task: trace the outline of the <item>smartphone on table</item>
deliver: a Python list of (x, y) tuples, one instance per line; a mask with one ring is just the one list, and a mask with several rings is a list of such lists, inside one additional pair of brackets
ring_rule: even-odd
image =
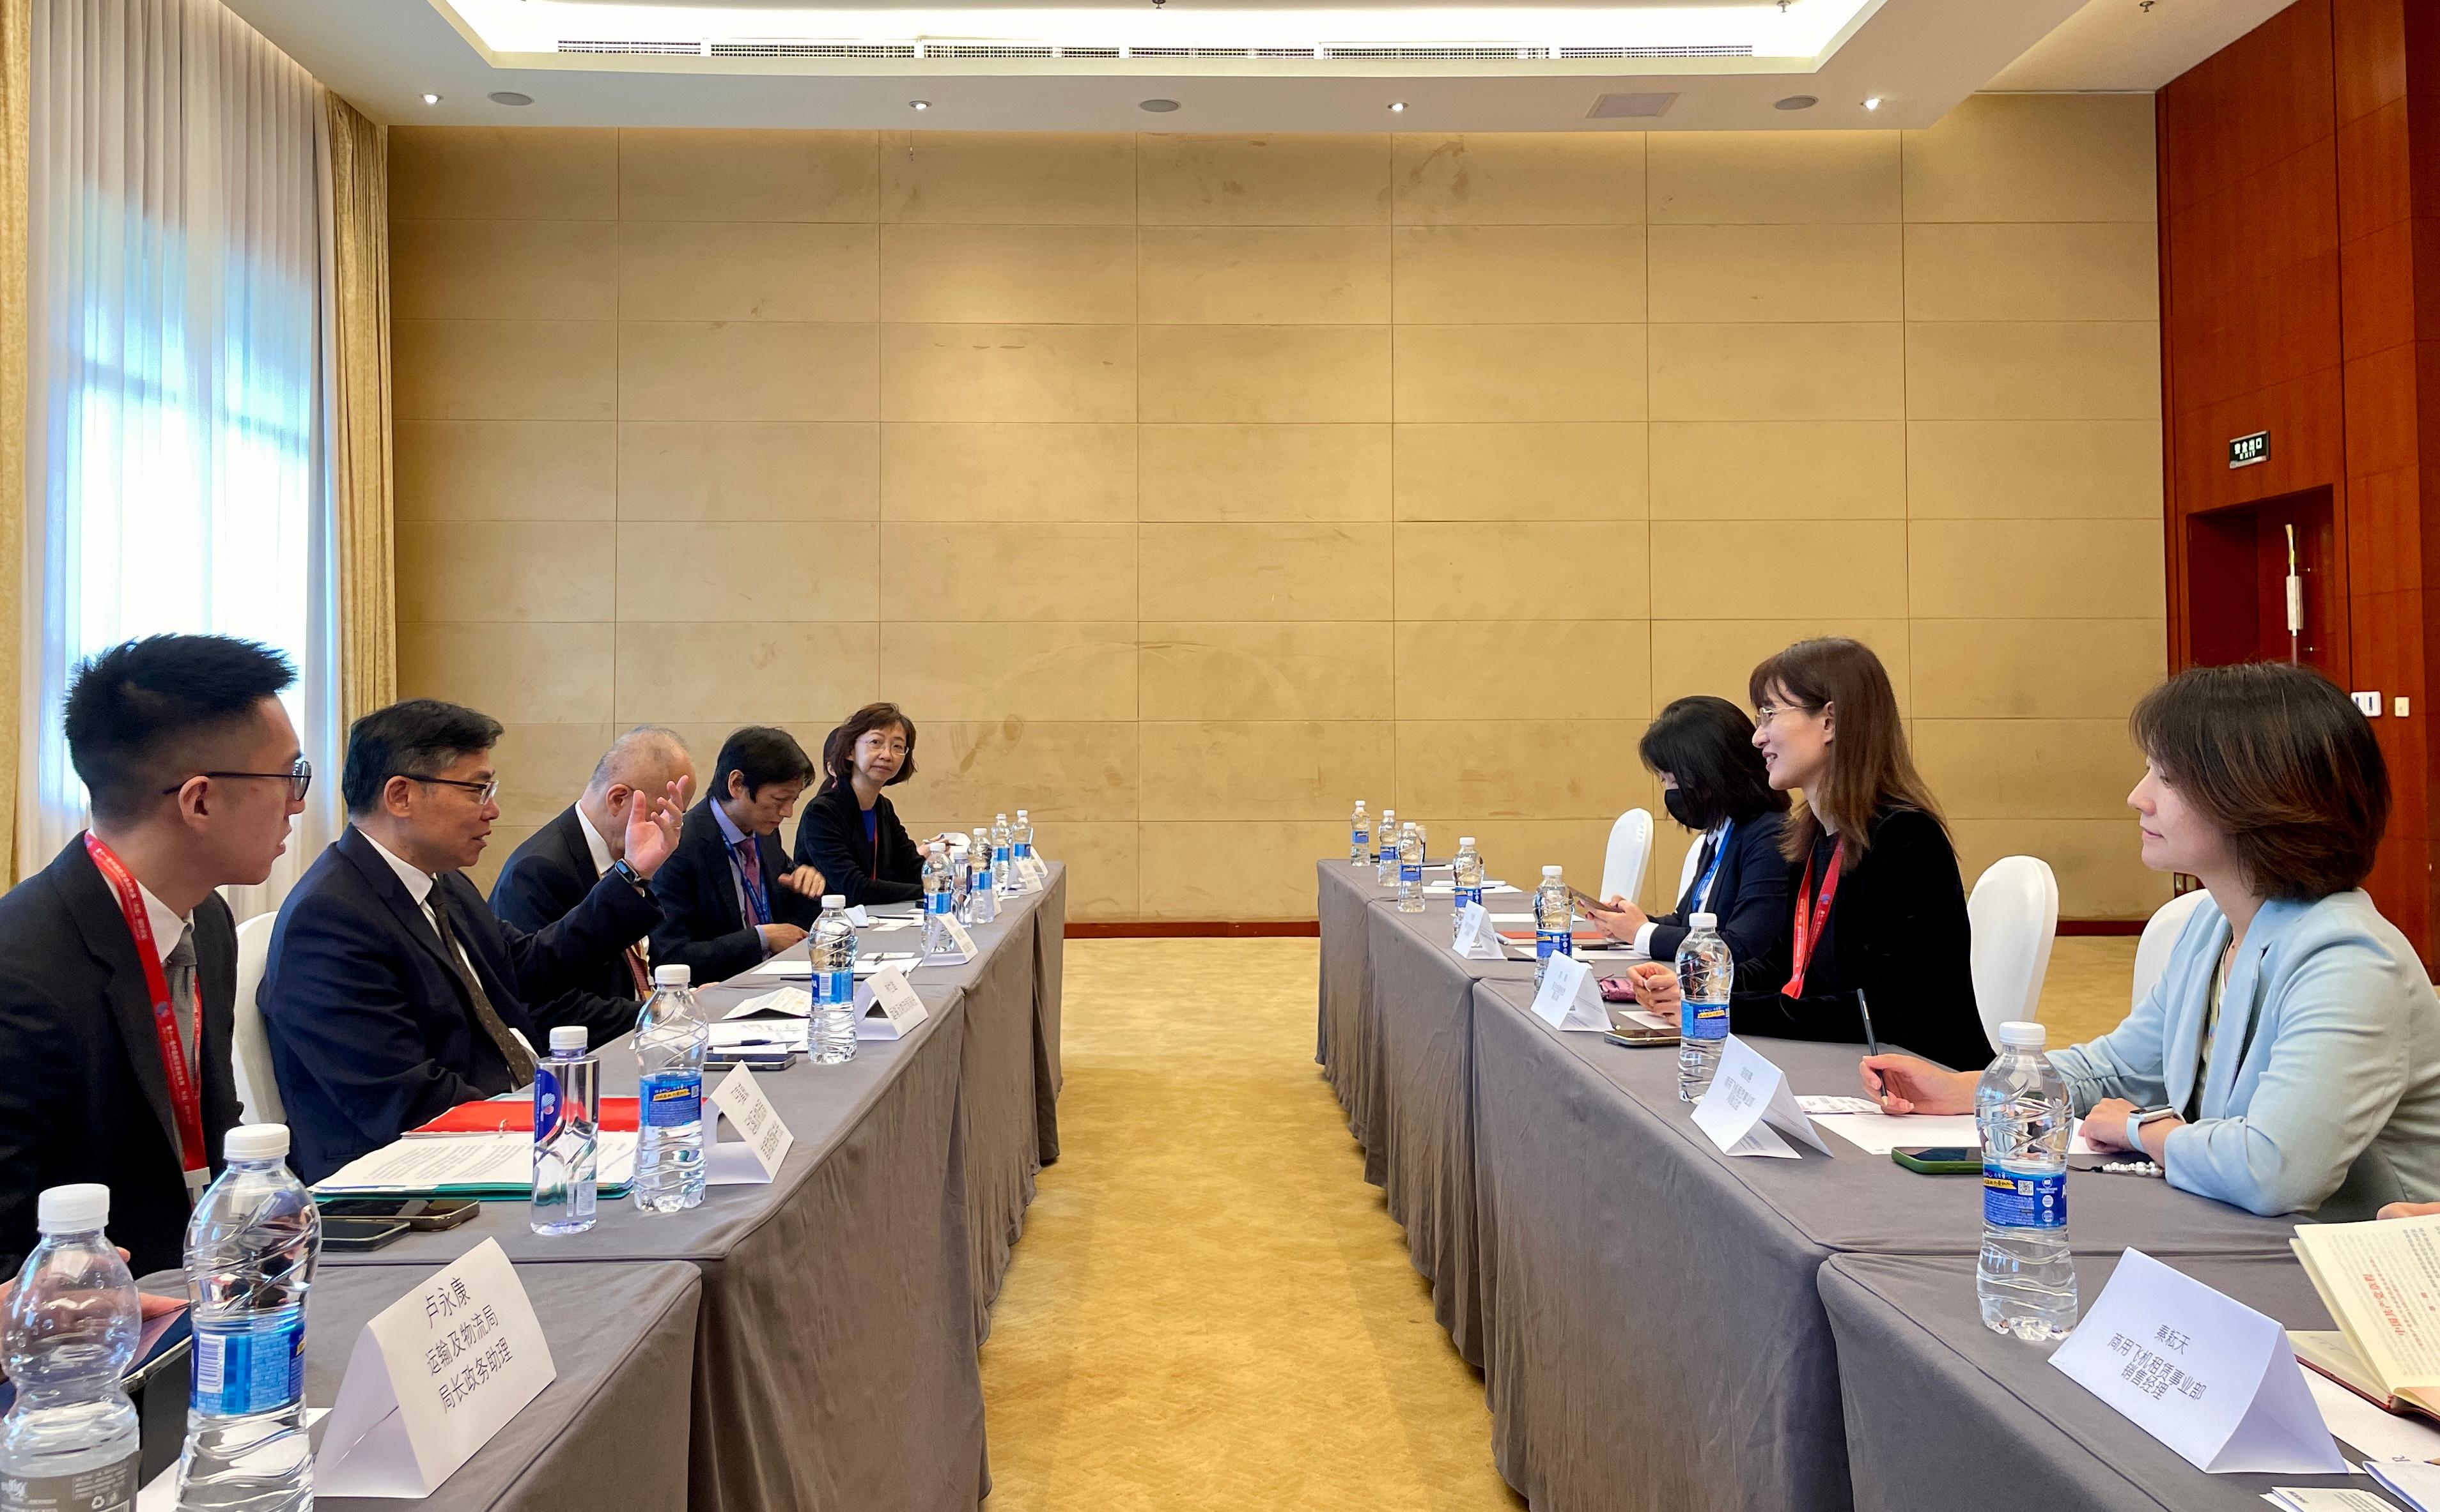
[(1897, 1164), (1909, 1169), (1927, 1174), (1980, 1174), (1983, 1168), (1980, 1148), (1972, 1147), (1917, 1147), (1893, 1148), (1891, 1157)]

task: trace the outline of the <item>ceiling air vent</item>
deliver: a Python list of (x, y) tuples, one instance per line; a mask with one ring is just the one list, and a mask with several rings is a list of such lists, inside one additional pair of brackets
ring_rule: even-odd
[(1329, 58), (1403, 61), (1525, 61), (1545, 60), (1552, 56), (1549, 47), (1510, 44), (1499, 44), (1417, 45), (1330, 44), (1326, 50)]
[(686, 42), (649, 40), (643, 41), (565, 40), (557, 42), (556, 51), (565, 54), (679, 56), (703, 56), (705, 44), (699, 42)]
[(887, 44), (781, 42), (711, 43), (711, 57), (742, 58), (911, 59), (917, 55), (912, 43)]
[(1563, 59), (1677, 59), (1753, 57), (1751, 44), (1697, 44), (1645, 46), (1561, 46), (1557, 55)]
[(1606, 93), (1598, 97), (1586, 118), (1600, 119), (1659, 117), (1666, 113), (1678, 96), (1674, 93)]
[(923, 56), (932, 59), (1050, 59), (1056, 55), (1053, 47), (1048, 44), (983, 43), (943, 43), (926, 42), (923, 47)]

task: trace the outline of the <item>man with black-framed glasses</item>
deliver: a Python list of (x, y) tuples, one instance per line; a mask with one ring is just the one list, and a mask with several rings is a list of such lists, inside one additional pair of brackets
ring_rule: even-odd
[(463, 871), (478, 861), (499, 812), (493, 752), (503, 727), (485, 714), (436, 700), (408, 700), (367, 715), (351, 728), (341, 784), (351, 825), (304, 876), (280, 911), (259, 999), (301, 1176), (311, 1183), (454, 1106), (529, 1084), (540, 1033), (529, 1008), (583, 986), (661, 916), (646, 882), (675, 845), (686, 794), (679, 787), (631, 805), (622, 858), (560, 922), (529, 934), (501, 923)]

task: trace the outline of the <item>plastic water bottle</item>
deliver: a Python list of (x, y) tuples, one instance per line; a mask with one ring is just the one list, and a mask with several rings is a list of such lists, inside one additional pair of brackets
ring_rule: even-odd
[(1398, 857), (1396, 910), (1401, 913), (1421, 913), (1425, 911), (1423, 885), (1423, 844), (1414, 825), (1410, 823), (1402, 826), (1398, 839)]
[(1717, 916), (1710, 912), (1697, 912), (1690, 916), (1690, 931), (1681, 942), (1674, 963), (1681, 992), (1680, 1044), (1678, 1061), (1678, 1094), (1682, 1101), (1696, 1102), (1711, 1086), (1730, 1031), (1731, 995), (1734, 982), (1734, 961), (1725, 939), (1717, 932)]
[(1461, 837), (1458, 850), (1452, 861), (1453, 906), (1460, 918), (1468, 904), (1479, 904), (1482, 901), (1484, 873), (1481, 860), (1476, 850), (1474, 837)]
[(1371, 860), (1371, 827), (1365, 801), (1359, 799), (1355, 803), (1351, 824), (1351, 843), (1350, 864), (1359, 866), (1365, 864)]
[(1538, 985), (1547, 972), (1549, 958), (1554, 954), (1572, 955), (1572, 898), (1563, 880), (1561, 865), (1545, 865), (1534, 900), (1536, 930), (1535, 952), (1535, 980)]
[(199, 1200), (186, 1233), (185, 1266), (194, 1333), (187, 1437), (178, 1468), (176, 1506), (183, 1512), (300, 1512), (313, 1504), (311, 1441), (304, 1423), (305, 1299), (317, 1265), (322, 1225), (312, 1197), (285, 1165), (291, 1136), (283, 1125), (250, 1125), (231, 1130), (224, 1139), (224, 1170)]
[[(811, 940), (813, 1010), (809, 1022), (809, 1052), (816, 1064), (838, 1064), (853, 1059), (856, 1054), (853, 969), (857, 947), (854, 928), (847, 919), (844, 895), (826, 895)], [(935, 851), (942, 854), (945, 868), (945, 846), (935, 845)]]
[[(922, 874), (924, 899), (922, 948), (926, 955), (956, 952), (946, 926), (954, 909), (951, 870), (945, 842), (936, 841), (929, 846)], [(976, 885), (991, 890), (978, 877)]]
[(1019, 809), (1010, 830), (1014, 861), (1019, 863), (1021, 886), (1030, 890), (1035, 884), (1023, 873), (1030, 873), (1034, 858), (1033, 830), (1027, 809)]
[(639, 1065), (640, 1120), (633, 1191), (637, 1210), (649, 1214), (673, 1213), (692, 1208), (702, 1202), (706, 1177), (703, 1148), (703, 1065), (709, 1040), (709, 1028), (700, 1015), (691, 987), (691, 969), (682, 965), (661, 965), (655, 969), (655, 990), (640, 1010), (632, 1044)]
[(1399, 832), (1394, 809), (1384, 808), (1374, 829), (1376, 846), (1375, 864), (1375, 884), (1386, 884), (1393, 881), (1396, 863), (1396, 838)]
[(588, 1231), (596, 1222), (599, 1141), (599, 1060), (588, 1053), (586, 1029), (582, 1025), (559, 1025), (549, 1030), (549, 1058), (537, 1065), (534, 1085), (534, 1143), (529, 1226), (536, 1235), (564, 1235)]
[(965, 869), (967, 906), (964, 921), (971, 925), (991, 923), (996, 918), (996, 895), (992, 883), (989, 830), (978, 827), (972, 833)]
[(18, 1393), (0, 1427), (0, 1504), (14, 1509), (123, 1509), (133, 1506), (138, 1486), (140, 1438), (137, 1415), (120, 1380), (135, 1355), (140, 1326), (136, 1288), (127, 1266), (104, 1235), (110, 1202), (109, 1187), (97, 1183), (45, 1188), (38, 1198), (39, 1242), (22, 1266), (8, 1308), (5, 1335), (7, 1371)]
[(1984, 1225), (1976, 1278), (1981, 1318), (1993, 1330), (2032, 1343), (2066, 1337), (2078, 1320), (2078, 1298), (2067, 1222), (2066, 1158), (2072, 1114), (2062, 1078), (2043, 1052), (2046, 1033), (2040, 1023), (2011, 1021), (2000, 1025), (2000, 1054), (1982, 1075), (1976, 1093), (1976, 1112), (1982, 1150)]
[(996, 815), (990, 835), (994, 891), (1004, 895), (1014, 891), (1013, 845), (1008, 817), (1004, 812)]

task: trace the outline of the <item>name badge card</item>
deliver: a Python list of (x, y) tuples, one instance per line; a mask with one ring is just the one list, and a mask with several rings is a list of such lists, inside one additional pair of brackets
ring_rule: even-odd
[(1712, 1084), (1694, 1109), (1693, 1120), (1722, 1152), (1734, 1156), (1764, 1155), (1778, 1158), (1800, 1158), (1773, 1130), (1787, 1133), (1825, 1155), (1830, 1151), (1791, 1092), (1783, 1070), (1732, 1035), (1728, 1037)]
[(1041, 857), (1028, 857), (1018, 863), (1018, 875), (1028, 882), (1028, 890), (1039, 890), (1047, 886), (1048, 876), (1047, 863)]
[(2053, 1365), (2198, 1468), (2213, 1473), (2345, 1474), (2346, 1468), (2314, 1400), (2281, 1324), (2130, 1248), (2070, 1339), (2050, 1357)]
[(869, 1011), (857, 1018), (859, 1039), (898, 1040), (913, 1030), (928, 1017), (928, 1008), (915, 992), (904, 972), (895, 966), (885, 966), (875, 971), (863, 990), (869, 991), (870, 1006), (879, 1010), (877, 1015)]
[(707, 1149), (706, 1180), (708, 1184), (763, 1184), (774, 1179), (794, 1142), (792, 1133), (768, 1100), (749, 1069), (740, 1064), (713, 1089), (709, 1100), (742, 1136), (742, 1143), (718, 1143), (716, 1121), (712, 1130), (713, 1141)]
[[(978, 954), (975, 941), (966, 927), (952, 915), (942, 916), (942, 921), (951, 943), (959, 954), (955, 964), (961, 965), (970, 963)], [(932, 958), (947, 959), (947, 952), (933, 952)]]
[(1597, 987), (1588, 989), (1592, 981), (1588, 967), (1571, 956), (1554, 953), (1551, 956), (1531, 1009), (1555, 1029), (1606, 1031), (1609, 1027), (1606, 1012), (1599, 1000)]
[(864, 905), (856, 904), (848, 907), (845, 911), (845, 916), (852, 925), (859, 929), (870, 926), (873, 921)]
[(1480, 903), (1469, 903), (1458, 912), (1456, 929), (1451, 951), (1461, 958), (1506, 959), (1496, 930), (1491, 924), (1487, 911)]
[(354, 1345), (314, 1463), (314, 1490), (328, 1497), (419, 1498), (431, 1494), (555, 1379), (555, 1365), (526, 1291), (497, 1240), (489, 1239), (429, 1277), (368, 1323)]

